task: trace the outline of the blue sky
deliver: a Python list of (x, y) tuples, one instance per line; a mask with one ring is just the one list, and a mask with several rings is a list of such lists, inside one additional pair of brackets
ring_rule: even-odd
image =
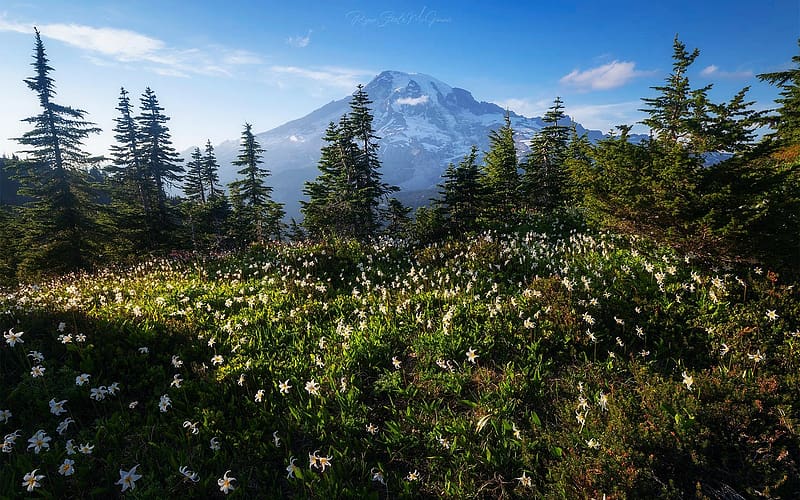
[(750, 96), (762, 108), (771, 107), (777, 91), (755, 80), (754, 74), (788, 68), (800, 35), (800, 1), (522, 2), (331, 2), (201, 2), (156, 1), (94, 2), (24, 1), (6, 0), (0, 6), (0, 153), (11, 153), (19, 148), (12, 139), (28, 129), (19, 120), (37, 112), (37, 101), (21, 80), (32, 74), (33, 26), (39, 26), (53, 68), (59, 103), (84, 109), (105, 132), (86, 143), (93, 154), (106, 154), (121, 85), (137, 98), (150, 85), (171, 118), (170, 129), (179, 150), (211, 139), (213, 143), (237, 137), (245, 120), (263, 132), (351, 93), (357, 83), (366, 83), (383, 69), (426, 73), (454, 86), (470, 90), (477, 99), (495, 102), (527, 116), (540, 115), (558, 94), (565, 101), (567, 112), (587, 127), (607, 130), (616, 124), (640, 121), (641, 97), (654, 95), (649, 87), (660, 84), (671, 69), (672, 40), (676, 32), (689, 48), (700, 47), (701, 55), (689, 72), (694, 86), (714, 83), (713, 98), (727, 99), (744, 86), (752, 85)]

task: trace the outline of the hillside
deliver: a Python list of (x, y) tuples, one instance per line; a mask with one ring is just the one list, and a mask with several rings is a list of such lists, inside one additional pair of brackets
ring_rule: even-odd
[(127, 474), (132, 496), (211, 498), (229, 486), (241, 498), (555, 497), (660, 498), (796, 497), (800, 491), (797, 425), (800, 290), (767, 269), (710, 269), (640, 238), (628, 238), (557, 221), (517, 234), (485, 233), (474, 237), (417, 247), (405, 242), (275, 244), (243, 254), (206, 257), (181, 256), (88, 275), (71, 276), (6, 292), (0, 299), (0, 328), (6, 340), (0, 350), (0, 435), (6, 435), (0, 463), (0, 497), (21, 495), (27, 478), (41, 476), (38, 492), (51, 497), (109, 497), (124, 491)]

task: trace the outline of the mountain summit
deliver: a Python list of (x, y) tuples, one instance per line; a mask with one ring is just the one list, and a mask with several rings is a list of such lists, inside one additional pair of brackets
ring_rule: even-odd
[[(487, 149), (489, 132), (500, 127), (507, 111), (496, 104), (476, 101), (469, 91), (452, 87), (428, 75), (395, 71), (383, 71), (364, 87), (372, 101), (373, 125), (380, 140), (379, 156), (382, 162), (384, 181), (399, 186), (402, 194), (417, 191), (429, 191), (441, 181), (441, 175), (448, 163), (460, 160), (474, 143), (483, 150)], [(316, 178), (323, 133), (330, 122), (335, 122), (349, 111), (350, 95), (324, 106), (303, 117), (257, 135), (257, 139), (266, 150), (264, 157), (265, 165), (273, 174), (268, 180), (274, 188), (274, 200), (285, 203), (288, 216), (297, 216), (304, 181)], [(541, 118), (528, 118), (509, 111), (521, 154), (528, 151), (527, 143), (543, 125)], [(220, 173), (222, 182), (228, 182), (235, 177), (235, 169), (228, 167), (236, 156), (239, 141), (225, 141), (216, 150), (222, 169)], [(603, 136), (599, 131), (588, 131), (576, 124), (578, 134), (588, 132), (591, 140)]]

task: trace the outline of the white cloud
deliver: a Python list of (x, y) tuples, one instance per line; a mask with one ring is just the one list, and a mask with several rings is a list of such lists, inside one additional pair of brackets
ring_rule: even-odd
[(720, 70), (718, 66), (712, 64), (704, 68), (700, 73), (701, 76), (706, 77), (715, 77), (736, 79), (740, 79), (749, 78), (753, 76), (753, 71), (724, 71)]
[(638, 110), (643, 104), (638, 101), (625, 101), (627, 102), (571, 106), (567, 105), (565, 112), (569, 115), (578, 123), (588, 129), (592, 129), (599, 130), (605, 133), (611, 130), (618, 125), (634, 125), (634, 132), (645, 132), (643, 126), (636, 125), (637, 122), (644, 118), (644, 114)]
[[(286, 77), (292, 77), (324, 84), (330, 86), (347, 89), (351, 91), (358, 85), (376, 73), (372, 71), (338, 67), (305, 68), (296, 66), (276, 66), (269, 67), (270, 72), (276, 75)], [(276, 83), (280, 86), (284, 83), (279, 81)]]
[(497, 101), (495, 103), (504, 108), (526, 117), (533, 117), (542, 116), (553, 103), (553, 99), (543, 99), (537, 100), (525, 98), (510, 98)]
[(428, 95), (423, 95), (415, 98), (410, 97), (406, 97), (397, 99), (396, 103), (400, 105), (410, 105), (412, 106), (426, 103), (430, 100)]
[(311, 41), (311, 35), (312, 31), (309, 30), (306, 36), (289, 37), (286, 42), (290, 45), (294, 47), (301, 48), (307, 47)]
[(590, 69), (584, 71), (574, 70), (560, 79), (560, 82), (584, 90), (605, 90), (623, 86), (631, 80), (637, 77), (649, 74), (651, 72), (639, 71), (635, 69), (635, 63), (630, 61), (621, 61), (615, 60), (609, 63)]

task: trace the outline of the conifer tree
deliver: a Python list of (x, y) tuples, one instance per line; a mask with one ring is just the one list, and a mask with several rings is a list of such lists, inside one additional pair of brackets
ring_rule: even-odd
[(208, 189), (208, 199), (210, 200), (221, 195), (222, 191), (219, 187), (219, 178), (218, 174), (219, 166), (213, 147), (209, 138), (206, 144), (202, 160), (203, 164), (203, 180)]
[(240, 152), (233, 164), (242, 168), (236, 172), (243, 177), (231, 183), (232, 201), (236, 192), (236, 201), (233, 206), (238, 207), (238, 217), (245, 217), (250, 221), (247, 225), (242, 219), (239, 224), (250, 226), (245, 235), (246, 240), (262, 242), (272, 235), (280, 237), (281, 231), (281, 220), (284, 215), (282, 205), (274, 202), (271, 198), (272, 188), (265, 183), (265, 179), (269, 176), (269, 171), (259, 166), (263, 163), (262, 156), (264, 152), (252, 132), (252, 126), (246, 122), (241, 138)]
[(477, 223), (481, 208), (481, 201), (483, 197), (483, 187), (480, 167), (477, 163), (478, 147), (473, 145), (470, 152), (456, 165), (450, 164), (443, 175), (443, 181), (439, 186), (439, 198), (436, 203), (451, 230), (460, 233), (473, 231), (478, 228)]
[[(767, 123), (771, 125), (774, 131), (770, 134), (770, 138), (780, 147), (795, 146), (797, 150), (794, 154), (800, 154), (800, 115), (800, 53), (792, 57), (795, 67), (783, 71), (759, 74), (758, 79), (776, 86), (780, 89), (780, 97), (775, 101), (779, 105), (777, 113), (766, 119)], [(800, 46), (800, 39), (798, 39), (798, 46)]]
[(75, 269), (87, 265), (99, 242), (99, 228), (96, 218), (99, 209), (96, 192), (91, 188), (87, 171), (101, 158), (91, 157), (83, 151), (83, 139), (101, 130), (85, 119), (86, 111), (54, 103), (55, 86), (39, 31), (35, 29), (34, 76), (24, 80), (27, 86), (36, 93), (41, 110), (39, 114), (23, 119), (34, 127), (16, 141), (29, 148), (23, 151), (28, 157), (15, 164), (15, 173), (22, 186), (20, 193), (33, 200), (25, 211), (26, 254), (23, 266), (30, 272), (55, 272)]
[(396, 237), (403, 237), (407, 231), (411, 220), (409, 216), (411, 208), (407, 207), (396, 198), (391, 198), (388, 203), (387, 214), (387, 221), (388, 223), (385, 232), (389, 235)]
[(169, 119), (164, 113), (154, 92), (148, 86), (140, 99), (140, 114), (136, 119), (139, 134), (138, 139), (141, 151), (143, 163), (143, 176), (152, 181), (155, 194), (154, 220), (150, 224), (158, 232), (162, 232), (170, 227), (173, 223), (167, 203), (167, 188), (176, 186), (180, 181), (184, 168), (179, 164), (183, 161), (172, 145), (169, 129), (166, 125)]
[(492, 131), (489, 136), (490, 148), (485, 157), (484, 173), (483, 177), (484, 185), (485, 206), (488, 219), (495, 223), (505, 223), (512, 220), (514, 211), (518, 204), (519, 199), (518, 195), (520, 180), (518, 171), (519, 167), (514, 139), (514, 133), (511, 123), (510, 116), (507, 112), (504, 125), (497, 130)]
[(564, 112), (563, 102), (558, 96), (541, 120), (546, 124), (534, 137), (531, 144), (531, 151), (523, 165), (524, 173), (522, 183), (523, 194), (529, 204), (536, 209), (545, 210), (551, 210), (564, 204), (566, 200), (566, 175), (564, 169), (565, 156), (570, 135), (569, 128), (565, 123), (567, 118)]
[(199, 148), (195, 148), (191, 156), (191, 161), (187, 163), (187, 170), (183, 179), (184, 183), (183, 189), (187, 198), (194, 203), (203, 205), (206, 203), (205, 166), (203, 159), (203, 155)]

